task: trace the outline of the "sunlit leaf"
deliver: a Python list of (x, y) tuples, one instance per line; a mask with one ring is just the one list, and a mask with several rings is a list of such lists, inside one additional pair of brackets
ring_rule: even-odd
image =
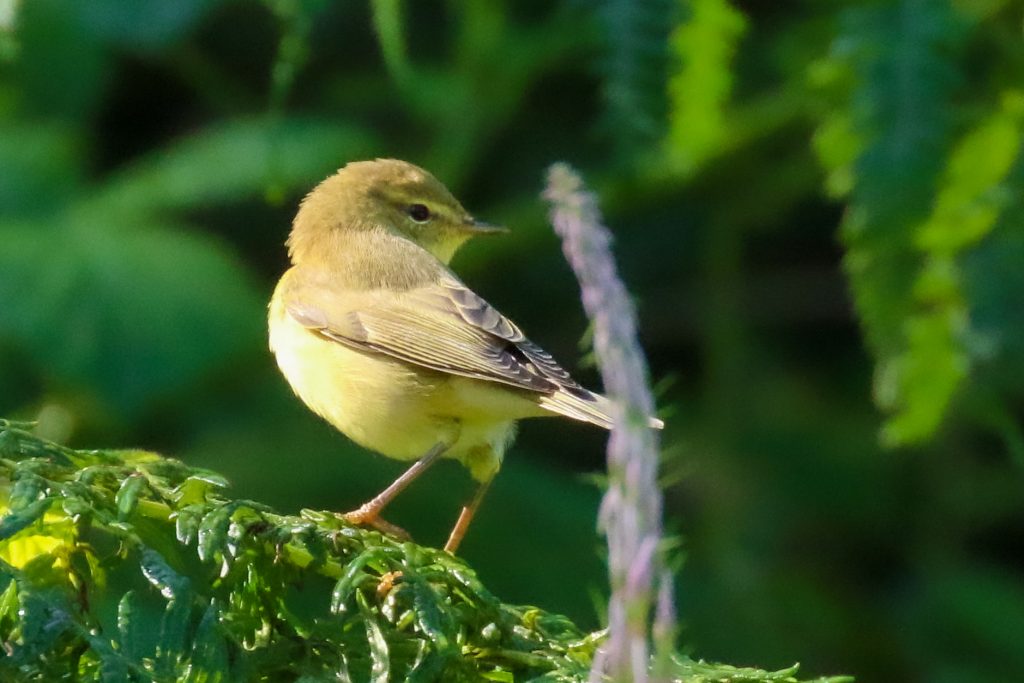
[(845, 113), (835, 113), (826, 119), (816, 131), (813, 140), (815, 149), (822, 163), (828, 171), (826, 187), (830, 194), (837, 197), (844, 197), (851, 193), (855, 185), (854, 165), (863, 148), (864, 144), (854, 129), (851, 117)]
[(1002, 210), (1010, 200), (1009, 192), (1000, 185), (1019, 156), (1021, 141), (1021, 118), (1024, 114), (1024, 94), (1013, 92), (1004, 95), (1004, 106), (991, 116), (977, 124), (953, 149), (936, 196), (932, 213), (924, 224), (917, 230), (916, 243), (920, 249), (935, 254), (950, 254), (958, 252), (980, 240), (991, 230)]
[(227, 541), (233, 506), (229, 505), (224, 505), (216, 508), (204, 515), (198, 527), (198, 554), (201, 559), (209, 561), (223, 556)]
[(11, 510), (0, 519), (0, 540), (5, 540), (39, 520), (52, 503), (50, 498), (43, 498), (17, 510)]
[[(846, 11), (843, 34), (834, 42), (833, 66), (819, 66), (819, 73), (844, 74), (853, 89), (844, 105), (831, 113), (816, 134), (815, 149), (830, 173), (830, 190), (838, 195), (848, 194), (850, 203), (841, 231), (847, 250), (844, 262), (864, 330), (876, 359), (875, 401), (893, 417), (882, 433), (887, 444), (911, 443), (928, 438), (937, 428), (956, 389), (967, 374), (970, 362), (963, 347), (969, 312), (960, 293), (956, 264), (948, 260), (949, 250), (928, 252), (923, 243), (936, 240), (951, 217), (958, 225), (967, 209), (963, 197), (974, 194), (954, 178), (966, 179), (965, 164), (977, 157), (993, 136), (1007, 138), (1006, 125), (983, 127), (955, 153), (943, 181), (938, 171), (949, 144), (951, 122), (947, 103), (959, 77), (953, 56), (961, 46), (968, 22), (949, 7), (906, 0), (888, 5), (866, 6)], [(991, 172), (998, 176), (1006, 171), (1006, 162), (996, 163)], [(933, 206), (933, 188), (942, 182), (946, 185)]]
[(141, 476), (133, 476), (124, 480), (115, 497), (115, 503), (117, 507), (119, 520), (125, 521), (133, 513), (138, 502), (139, 495), (146, 483), (145, 479)]
[(165, 559), (152, 549), (144, 548), (141, 553), (140, 566), (145, 577), (152, 585), (158, 589), (163, 597), (169, 600), (182, 596), (189, 589), (189, 581), (169, 566)]
[(883, 381), (892, 383), (884, 389), (890, 400), (885, 404), (894, 412), (882, 435), (892, 444), (919, 442), (934, 433), (978, 355), (988, 355), (985, 348), (975, 343), (970, 319), (974, 303), (966, 297), (961, 268), (962, 254), (993, 230), (1000, 215), (1011, 200), (1010, 192), (1001, 185), (1019, 156), (1021, 136), (1021, 96), (1014, 92), (1004, 97), (1004, 107), (969, 131), (953, 149), (929, 217), (916, 229), (915, 244), (926, 256), (912, 291), (916, 308), (904, 325), (904, 351), (884, 362)]
[(675, 64), (668, 80), (669, 112), (668, 146), (670, 158), (677, 164), (689, 170), (719, 148), (726, 133), (725, 108), (731, 93), (733, 82), (732, 62), (740, 39), (746, 27), (745, 16), (726, 0), (694, 0), (686, 4), (687, 15), (673, 31), (669, 40)]
[(198, 538), (198, 532), (200, 524), (202, 520), (202, 507), (198, 505), (193, 505), (177, 510), (174, 515), (176, 534), (176, 539), (183, 544), (190, 544)]

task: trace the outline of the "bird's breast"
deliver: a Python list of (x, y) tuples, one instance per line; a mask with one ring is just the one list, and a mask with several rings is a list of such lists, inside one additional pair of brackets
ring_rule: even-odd
[(358, 444), (394, 459), (414, 461), (440, 441), (451, 446), (445, 456), (460, 460), (474, 471), (497, 467), (523, 408), (519, 403), (532, 407), (528, 402), (511, 400), (511, 412), (506, 392), (488, 383), (413, 366), (381, 354), (365, 352), (325, 338), (297, 322), (276, 299), (271, 302), (269, 321), (270, 346), (281, 370), (295, 393), (315, 412)]

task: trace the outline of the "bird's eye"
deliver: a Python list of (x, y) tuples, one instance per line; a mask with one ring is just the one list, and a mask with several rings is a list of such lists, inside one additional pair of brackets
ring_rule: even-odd
[(412, 204), (408, 209), (408, 214), (412, 220), (418, 223), (424, 223), (430, 220), (432, 214), (426, 205), (416, 203), (418, 204)]

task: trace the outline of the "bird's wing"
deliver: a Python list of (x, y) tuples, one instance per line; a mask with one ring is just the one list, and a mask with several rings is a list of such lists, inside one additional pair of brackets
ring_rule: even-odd
[(326, 338), (357, 349), (384, 354), (412, 364), (443, 372), (496, 382), (538, 394), (538, 403), (551, 411), (610, 428), (606, 399), (583, 388), (548, 353), (527, 339), (516, 325), (453, 276), (445, 275), (439, 281), (400, 292), (381, 290), (339, 293), (324, 286), (308, 286), (296, 281), (285, 293), (286, 310), (299, 323)]

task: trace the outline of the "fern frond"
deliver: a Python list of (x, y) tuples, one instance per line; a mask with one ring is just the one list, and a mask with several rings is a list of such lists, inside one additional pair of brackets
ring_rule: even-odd
[[(955, 270), (921, 247), (920, 234), (938, 229), (920, 227), (935, 220), (937, 192), (961, 196), (962, 190), (938, 189), (951, 183), (940, 176), (953, 138), (952, 96), (961, 78), (957, 59), (971, 23), (948, 4), (903, 0), (893, 3), (863, 6), (845, 13), (842, 32), (834, 43), (832, 58), (817, 70), (845, 88), (840, 103), (823, 122), (815, 138), (816, 151), (829, 173), (827, 184), (832, 194), (848, 197), (849, 207), (841, 230), (847, 253), (844, 262), (867, 339), (876, 358), (875, 401), (890, 414), (917, 414), (912, 430), (895, 418), (882, 434), (891, 444), (922, 440), (932, 434), (966, 371), (960, 343), (953, 341), (964, 329), (966, 312), (952, 307), (924, 314), (926, 295), (920, 294), (945, 278), (944, 286), (955, 292)], [(921, 373), (913, 367), (931, 368)]]
[(599, 7), (606, 38), (606, 49), (602, 67), (604, 78), (603, 91), (606, 107), (605, 126), (612, 134), (620, 152), (627, 156), (664, 135), (667, 106), (665, 86), (668, 70), (668, 39), (676, 9), (673, 0), (654, 0), (647, 2), (634, 2), (630, 0), (604, 0)]
[(719, 146), (726, 133), (725, 108), (731, 93), (733, 81), (732, 63), (738, 42), (746, 27), (745, 17), (726, 0), (693, 0), (687, 4), (689, 15), (671, 32), (670, 43), (673, 60), (673, 72), (668, 79), (669, 113), (668, 143), (670, 158), (685, 170), (697, 165)]
[[(299, 516), (281, 515), (257, 502), (228, 498), (221, 476), (143, 451), (76, 451), (36, 438), (22, 426), (0, 419), (0, 643), (0, 680), (155, 681), (172, 682), (263, 680), (555, 681), (583, 683), (603, 632), (586, 634), (564, 617), (532, 607), (503, 604), (482, 585), (471, 568), (453, 555), (343, 524), (333, 513), (305, 511)], [(795, 668), (772, 672), (708, 664), (679, 657), (673, 661), (673, 681), (795, 681)]]
[(895, 444), (917, 442), (934, 432), (961, 383), (966, 379), (977, 354), (986, 352), (985, 345), (977, 343), (971, 324), (971, 303), (965, 290), (961, 262), (964, 255), (995, 228), (997, 220), (1012, 198), (1003, 183), (1020, 156), (1024, 99), (1020, 93), (1007, 93), (1001, 108), (971, 129), (953, 149), (928, 217), (913, 230), (914, 244), (923, 256), (923, 263), (916, 276), (913, 289), (913, 311), (904, 326), (905, 347), (889, 364), (894, 413), (882, 433), (886, 441)]

